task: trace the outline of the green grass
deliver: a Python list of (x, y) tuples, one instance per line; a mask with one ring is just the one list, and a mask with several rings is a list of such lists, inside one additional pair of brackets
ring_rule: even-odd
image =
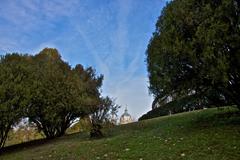
[(240, 160), (240, 120), (239, 111), (234, 108), (225, 108), (223, 109), (210, 109), (185, 113), (162, 117), (120, 126), (105, 130), (106, 138), (94, 140), (90, 140), (87, 133), (75, 134), (59, 138), (42, 144), (27, 146), (10, 152), (8, 151), (0, 156), (1, 160), (54, 160), (95, 160), (99, 159), (112, 160), (180, 160)]

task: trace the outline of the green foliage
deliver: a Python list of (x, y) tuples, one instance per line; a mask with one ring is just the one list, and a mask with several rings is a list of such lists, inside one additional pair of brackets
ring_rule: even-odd
[(8, 133), (13, 126), (14, 125), (18, 122), (23, 115), (23, 113), (25, 106), (26, 106), (29, 99), (29, 91), (27, 87), (26, 89), (27, 84), (26, 81), (28, 78), (29, 72), (28, 72), (26, 64), (24, 63), (25, 55), (21, 55), (15, 54), (9, 55), (4, 56), (1, 57), (0, 62), (0, 118), (0, 149), (4, 146)]
[(58, 136), (62, 136), (74, 121), (77, 117), (82, 117), (91, 113), (93, 108), (99, 103), (99, 89), (102, 83), (103, 76), (97, 77), (96, 78), (95, 71), (91, 68), (84, 69), (81, 65), (77, 65), (73, 70), (67, 63), (62, 60), (59, 54), (56, 49), (50, 49), (46, 48), (37, 55), (33, 57), (33, 66), (31, 67), (33, 75), (31, 82), (31, 99), (29, 105), (28, 114), (29, 120), (35, 123), (40, 131), (43, 131), (47, 138), (53, 138)]
[(97, 107), (96, 105), (96, 109), (90, 116), (92, 127), (90, 134), (91, 137), (96, 138), (102, 137), (103, 135), (101, 131), (101, 130), (104, 125), (108, 125), (110, 123), (115, 123), (111, 121), (115, 119), (111, 119), (117, 116), (117, 112), (120, 107), (120, 106), (114, 103), (116, 102), (112, 99), (108, 97), (104, 97), (106, 98), (101, 98), (101, 102)]
[[(157, 22), (156, 29), (148, 46), (147, 53), (147, 61), (150, 84), (149, 88), (157, 100), (167, 96), (175, 96), (179, 98), (191, 95), (193, 90), (198, 96), (207, 98), (209, 102), (219, 103), (222, 97), (224, 97), (224, 103), (233, 103), (240, 106), (240, 57), (240, 50), (239, 46), (240, 42), (240, 2), (236, 0), (221, 0), (217, 1), (207, 0), (174, 0), (167, 4)], [(213, 92), (216, 96), (212, 97)]]
[(29, 121), (34, 123), (40, 132), (43, 132), (48, 139), (60, 136), (62, 136), (65, 132), (77, 118), (81, 118), (93, 113), (101, 106), (102, 102), (99, 91), (103, 80), (103, 75), (97, 76), (94, 69), (90, 67), (86, 68), (79, 64), (73, 68), (67, 63), (62, 60), (60, 55), (56, 49), (45, 48), (38, 54), (34, 56), (15, 54), (8, 54), (0, 58), (0, 141), (0, 149), (4, 146), (8, 133), (13, 126), (18, 123), (21, 118), (27, 117)]

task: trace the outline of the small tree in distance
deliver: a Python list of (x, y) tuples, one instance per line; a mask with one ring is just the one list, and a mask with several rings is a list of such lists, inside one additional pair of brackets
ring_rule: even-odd
[(112, 116), (117, 116), (118, 109), (122, 106), (117, 105), (114, 100), (108, 97), (104, 97), (106, 98), (101, 98), (101, 103), (97, 106), (96, 110), (94, 109), (95, 110), (90, 116), (92, 127), (90, 134), (91, 137), (94, 138), (99, 138), (103, 136), (103, 134), (101, 130), (103, 126), (108, 124), (111, 123), (112, 123)]

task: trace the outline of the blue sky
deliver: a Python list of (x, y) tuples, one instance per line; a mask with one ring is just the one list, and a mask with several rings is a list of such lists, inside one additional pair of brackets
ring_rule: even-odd
[(152, 98), (149, 94), (147, 88), (148, 82), (145, 59), (145, 52), (153, 31), (155, 30), (155, 24), (163, 6), (166, 4), (166, 0), (67, 0), (69, 1), (60, 0), (1, 0), (0, 11), (0, 54), (15, 52), (35, 54), (45, 47), (53, 47), (58, 49), (64, 60), (68, 62), (73, 66), (79, 63), (86, 67), (93, 66), (96, 70), (98, 74), (104, 74), (104, 83), (102, 89), (103, 95), (108, 95), (115, 98), (117, 103), (122, 106), (119, 112), (120, 115), (127, 105), (130, 114), (136, 119), (151, 109)]

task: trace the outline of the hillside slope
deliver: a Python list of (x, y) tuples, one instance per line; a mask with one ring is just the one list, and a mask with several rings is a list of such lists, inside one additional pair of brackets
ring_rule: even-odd
[(106, 138), (95, 140), (90, 140), (87, 134), (75, 134), (56, 139), (43, 144), (24, 146), (26, 147), (20, 149), (9, 152), (9, 151), (0, 156), (0, 160), (75, 160), (91, 160), (98, 159), (115, 160), (119, 159), (124, 160), (172, 160), (170, 159), (178, 160), (182, 159), (187, 160), (240, 160), (240, 120), (239, 111), (234, 108), (223, 108), (221, 109), (210, 109), (179, 114), (152, 119), (125, 125), (119, 126), (106, 130)]

